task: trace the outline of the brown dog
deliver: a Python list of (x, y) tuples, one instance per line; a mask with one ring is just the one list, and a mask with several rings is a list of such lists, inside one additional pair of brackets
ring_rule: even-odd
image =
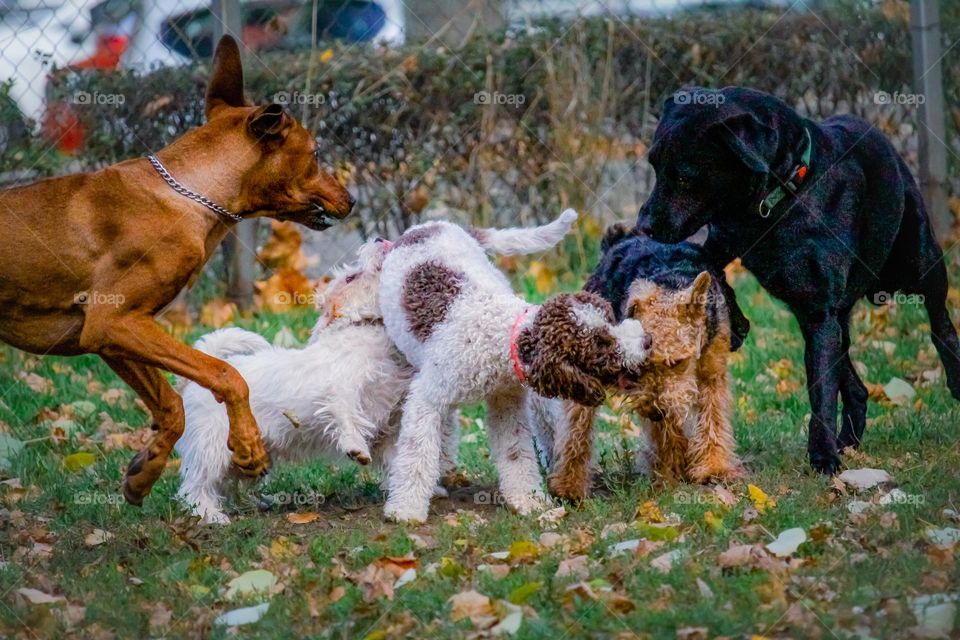
[(157, 434), (127, 469), (123, 490), (128, 502), (139, 505), (164, 470), (166, 459), (185, 428), (182, 401), (159, 370), (171, 371), (206, 388), (227, 405), (230, 424), (228, 443), (234, 463), (247, 475), (260, 476), (270, 464), (248, 402), (248, 387), (238, 372), (224, 362), (191, 349), (165, 333), (153, 318), (186, 286), (191, 283), (237, 220), (262, 216), (299, 222), (315, 230), (330, 226), (327, 214), (340, 219), (349, 213), (354, 202), (346, 190), (317, 166), (314, 137), (277, 104), (255, 107), (244, 101), (240, 52), (233, 38), (224, 37), (217, 46), (205, 107), (207, 121), (155, 154), (158, 165), (145, 158), (132, 159), (91, 173), (56, 178), (0, 192), (0, 221), (4, 231), (0, 239), (0, 339), (32, 353), (67, 355), (96, 353), (141, 396), (152, 414)]

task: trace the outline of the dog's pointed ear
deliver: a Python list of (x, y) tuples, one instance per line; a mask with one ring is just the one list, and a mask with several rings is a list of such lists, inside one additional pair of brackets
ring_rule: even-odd
[(728, 148), (753, 172), (764, 174), (771, 172), (770, 164), (773, 160), (777, 150), (779, 138), (776, 129), (765, 124), (751, 113), (739, 112), (718, 121), (712, 128)]
[(691, 286), (684, 290), (685, 304), (695, 304), (699, 306), (706, 306), (708, 299), (708, 295), (712, 282), (712, 276), (705, 271), (698, 274)]
[(213, 61), (213, 69), (206, 93), (205, 114), (208, 119), (214, 111), (223, 106), (238, 107), (247, 106), (243, 93), (243, 71), (238, 44), (232, 36), (226, 35), (220, 39), (216, 49)]
[(281, 105), (274, 103), (257, 108), (248, 118), (248, 129), (253, 137), (257, 139), (279, 136), (291, 126), (290, 118), (286, 113)]

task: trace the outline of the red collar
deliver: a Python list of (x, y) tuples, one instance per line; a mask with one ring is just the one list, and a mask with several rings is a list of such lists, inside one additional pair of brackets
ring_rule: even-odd
[(510, 356), (514, 371), (520, 383), (525, 385), (526, 381), (526, 375), (520, 360), (518, 350), (517, 341), (522, 325), (526, 319), (532, 307), (526, 307), (516, 318), (512, 328), (510, 344)]

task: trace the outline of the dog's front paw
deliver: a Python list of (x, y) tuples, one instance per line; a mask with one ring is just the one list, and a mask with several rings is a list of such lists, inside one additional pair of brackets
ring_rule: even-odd
[(385, 517), (389, 520), (398, 523), (422, 524), (427, 522), (429, 506), (421, 507), (408, 504), (395, 503), (388, 500), (384, 510)]
[(542, 491), (537, 491), (526, 495), (512, 497), (507, 499), (508, 506), (515, 512), (520, 515), (530, 515), (542, 511), (551, 506), (551, 502)]
[(211, 509), (206, 511), (202, 516), (202, 520), (203, 524), (212, 525), (217, 525), (221, 526), (230, 524), (231, 520), (226, 514), (221, 511)]
[(356, 449), (354, 449), (347, 452), (347, 456), (359, 464), (364, 466), (368, 465), (371, 461), (371, 457), (369, 451)]
[(741, 461), (737, 457), (732, 457), (734, 458), (711, 461), (694, 465), (688, 470), (687, 474), (691, 481), (700, 484), (705, 484), (713, 481), (728, 482), (743, 479), (746, 475), (746, 471)]
[(554, 474), (549, 477), (548, 482), (548, 488), (551, 495), (559, 499), (577, 503), (581, 502), (587, 497), (588, 489), (588, 481), (586, 477), (580, 478), (572, 479), (564, 475)]
[(841, 466), (841, 461), (836, 452), (826, 451), (813, 451), (809, 453), (810, 463), (813, 469), (818, 472), (825, 475), (835, 475), (839, 470)]

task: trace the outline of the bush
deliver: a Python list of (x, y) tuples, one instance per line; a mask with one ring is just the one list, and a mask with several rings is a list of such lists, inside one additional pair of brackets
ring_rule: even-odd
[[(319, 134), (325, 159), (359, 188), (359, 223), (364, 234), (393, 234), (418, 220), (426, 206), (481, 223), (535, 221), (555, 215), (563, 206), (574, 205), (606, 219), (632, 217), (653, 180), (644, 157), (663, 99), (682, 85), (748, 85), (780, 96), (813, 118), (848, 111), (863, 116), (889, 134), (913, 167), (916, 162), (915, 113), (907, 106), (877, 106), (875, 92), (909, 91), (911, 76), (910, 33), (901, 13), (856, 6), (822, 16), (745, 10), (694, 14), (682, 19), (622, 22), (613, 18), (542, 24), (532, 31), (472, 40), (456, 51), (438, 41), (393, 51), (337, 46), (331, 52), (279, 53), (248, 63), (246, 90), (256, 101), (287, 98), (292, 112)], [(124, 104), (77, 109), (89, 139), (79, 161), (83, 167), (94, 167), (154, 151), (202, 119), (202, 98), (208, 70), (198, 66), (159, 70), (146, 77), (130, 72), (65, 77), (53, 93), (67, 98), (80, 91), (125, 95)], [(952, 49), (944, 62), (947, 101), (955, 105), (960, 97), (960, 49)], [(945, 8), (944, 29), (956, 35), (959, 11)], [(953, 111), (948, 144), (960, 152), (957, 134), (960, 112)], [(480, 92), (487, 92), (493, 104), (477, 104)], [(48, 172), (61, 169), (56, 163), (44, 167)]]

